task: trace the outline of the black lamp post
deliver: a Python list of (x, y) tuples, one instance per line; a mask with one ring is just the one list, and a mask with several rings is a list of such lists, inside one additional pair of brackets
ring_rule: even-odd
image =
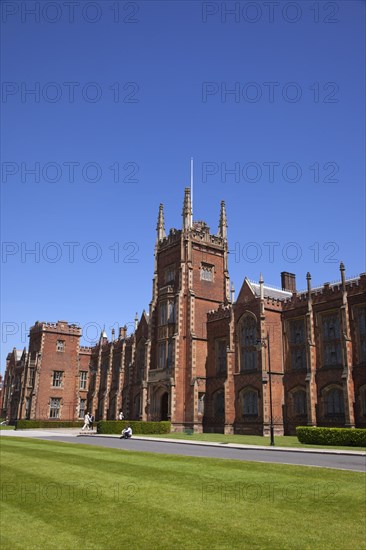
[[(272, 379), (270, 355), (270, 341), (269, 334), (267, 331), (267, 336), (262, 340), (257, 341), (259, 345), (264, 347), (268, 347), (268, 372), (267, 372), (269, 380), (270, 415), (270, 445), (273, 446), (275, 445), (274, 436), (273, 410), (272, 391)], [(266, 343), (267, 340), (267, 345)]]

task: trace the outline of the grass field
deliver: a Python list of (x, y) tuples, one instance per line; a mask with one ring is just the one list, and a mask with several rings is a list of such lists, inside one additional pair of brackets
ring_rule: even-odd
[[(234, 443), (252, 445), (270, 446), (270, 439), (269, 437), (249, 435), (237, 435), (211, 434), (207, 433), (201, 434), (196, 433), (191, 435), (183, 433), (172, 433), (168, 434), (152, 434), (151, 437), (192, 440), (222, 443)], [(366, 447), (335, 446), (315, 445), (306, 445), (299, 442), (297, 436), (275, 436), (275, 445), (279, 447), (313, 448), (336, 449), (340, 449), (354, 451), (366, 451)], [(146, 437), (150, 437), (147, 434)]]
[(365, 474), (337, 470), (141, 453), (81, 445), (15, 438), (2, 438), (1, 443), (2, 474), (1, 479), (1, 549), (108, 549), (130, 548), (137, 549), (204, 549), (208, 548), (223, 549), (269, 548), (274, 549), (365, 549)]

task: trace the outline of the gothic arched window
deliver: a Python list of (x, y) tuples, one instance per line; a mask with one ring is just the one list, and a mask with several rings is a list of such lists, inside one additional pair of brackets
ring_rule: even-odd
[(359, 363), (363, 364), (366, 363), (366, 307), (357, 308), (357, 325), (358, 341), (359, 359)]
[(254, 390), (248, 390), (244, 392), (243, 392), (242, 396), (243, 406), (243, 415), (246, 416), (257, 416), (258, 414), (258, 392)]
[(224, 391), (222, 390), (218, 390), (214, 395), (213, 404), (214, 402), (214, 416), (217, 417), (223, 417), (225, 414), (225, 402)]
[(139, 418), (140, 414), (140, 394), (137, 394), (134, 399), (134, 414), (135, 418)]
[(140, 381), (143, 377), (145, 361), (145, 340), (146, 339), (142, 338), (137, 345), (136, 352), (136, 381)]
[(305, 390), (297, 390), (292, 394), (293, 404), (293, 411), (294, 415), (303, 415), (307, 414), (306, 394)]
[(305, 335), (305, 326), (304, 319), (298, 319), (289, 321), (289, 342), (291, 362), (291, 369), (297, 370), (306, 368), (306, 358)]
[(344, 415), (344, 404), (343, 393), (342, 389), (333, 387), (325, 393), (325, 414), (330, 416), (335, 415)]
[(239, 326), (239, 338), (240, 360), (240, 371), (253, 370), (257, 369), (257, 358), (258, 354), (257, 345), (257, 322), (255, 317), (251, 315), (245, 315)]
[(227, 368), (227, 343), (226, 339), (217, 339), (215, 342), (215, 346), (216, 368), (216, 372), (218, 375), (222, 375), (226, 374)]
[(338, 314), (333, 313), (324, 315), (322, 319), (323, 347), (323, 358), (324, 366), (333, 366), (342, 365), (341, 345), (340, 338), (340, 320)]

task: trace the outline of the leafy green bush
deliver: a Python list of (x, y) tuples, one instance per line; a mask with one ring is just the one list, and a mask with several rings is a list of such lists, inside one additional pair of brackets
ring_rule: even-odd
[(47, 428), (65, 428), (78, 427), (82, 427), (84, 423), (83, 421), (62, 421), (52, 420), (48, 421), (28, 420), (17, 420), (15, 424), (15, 429), (24, 429)]
[(134, 434), (157, 434), (170, 433), (171, 429), (171, 423), (168, 421), (155, 422), (143, 421), (130, 421), (124, 420), (122, 421), (99, 421), (97, 424), (97, 433), (104, 434), (120, 434), (123, 429), (130, 425)]
[(366, 429), (352, 428), (339, 428), (317, 427), (308, 427), (300, 426), (296, 428), (296, 432), (298, 439), (301, 443), (308, 444), (342, 446), (357, 446), (359, 447), (366, 446)]

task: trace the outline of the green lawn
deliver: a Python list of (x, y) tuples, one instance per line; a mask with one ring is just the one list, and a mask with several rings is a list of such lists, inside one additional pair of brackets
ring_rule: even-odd
[[(248, 436), (240, 435), (208, 434), (210, 433), (199, 434), (171, 433), (169, 434), (151, 434), (151, 437), (179, 439), (192, 440), (222, 443), (234, 443), (252, 445), (270, 446), (270, 441), (269, 437), (249, 435)], [(281, 447), (313, 448), (336, 449), (340, 449), (354, 451), (366, 451), (366, 447), (334, 446), (328, 446), (306, 445), (299, 442), (297, 436), (275, 436), (275, 445)], [(149, 437), (147, 433), (145, 437)]]
[(14, 430), (14, 426), (4, 425), (0, 425), (0, 430)]
[(365, 548), (365, 474), (338, 470), (152, 454), (20, 438), (2, 438), (1, 443), (2, 476), (1, 519), (1, 544), (3, 550), (25, 549), (70, 550), (75, 548), (92, 549), (207, 549), (336, 549)]

